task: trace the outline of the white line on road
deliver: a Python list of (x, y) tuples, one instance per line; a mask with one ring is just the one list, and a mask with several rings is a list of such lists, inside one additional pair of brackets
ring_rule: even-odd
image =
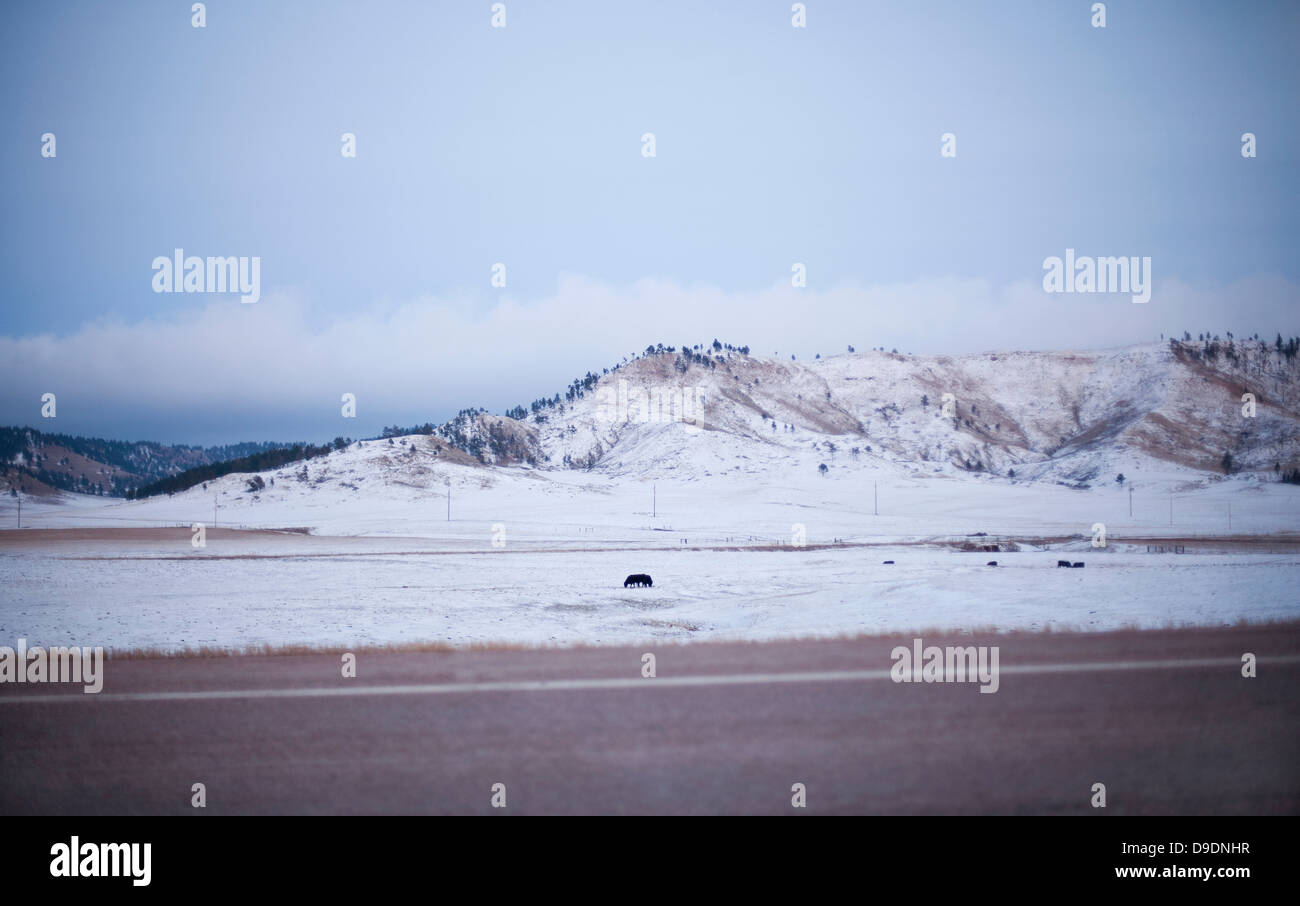
[[(513, 692), (676, 688), (714, 686), (844, 682), (890, 679), (890, 668), (872, 670), (706, 675), (646, 678), (602, 678), (407, 685), (307, 687), (296, 688), (80, 694), (41, 694), (0, 696), (0, 704), (37, 703), (201, 701), (210, 700), (297, 698), (352, 696), (463, 694), (487, 692)], [(1000, 676), (1127, 671), (1156, 669), (1223, 668), (1241, 668), (1240, 658), (1209, 658), (1205, 659), (1130, 661), (1002, 666), (999, 671)], [(1257, 658), (1260, 666), (1270, 666), (1300, 663), (1300, 655)]]

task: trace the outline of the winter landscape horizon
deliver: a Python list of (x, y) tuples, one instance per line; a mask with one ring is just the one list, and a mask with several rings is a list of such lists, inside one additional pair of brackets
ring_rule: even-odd
[[(538, 0), (15, 3), (0, 9), (0, 335), (0, 808), (15, 845), (0, 847), (3, 877), (66, 886), (68, 877), (167, 889), (234, 875), (309, 893), (313, 879), (419, 880), (433, 850), (405, 826), (247, 821), (261, 815), (1300, 815), (1300, 254), (1300, 3), (1191, 0), (811, 0), (807, 2)], [(1233, 885), (1280, 852), (1265, 821), (1148, 826), (1108, 820), (929, 839), (891, 824), (869, 840), (880, 877), (938, 863), (944, 878), (1119, 883), (1140, 866)], [(238, 815), (231, 823), (156, 824), (154, 815)]]
[[(22, 535), (7, 535), (4, 581), (26, 608), (1, 615), (0, 633), (43, 643), (92, 635), (119, 652), (407, 645), (599, 644), (800, 638), (918, 631), (1105, 630), (1300, 620), (1296, 466), (1300, 463), (1300, 370), (1295, 341), (1202, 337), (1107, 350), (918, 357), (879, 349), (787, 360), (720, 342), (650, 347), (503, 416), (469, 408), (442, 425), (388, 426), (379, 436), (288, 451), (284, 465), (253, 468), (281, 446), (135, 487), (120, 478), (147, 446), (116, 453), (118, 498), (62, 492), (38, 482), (39, 468), (76, 457), (83, 476), (92, 460), (30, 430), (10, 472), (0, 518), (16, 526), (20, 483), (27, 480)], [(651, 564), (651, 590), (622, 588), (623, 576)], [(1089, 572), (1052, 572), (1063, 555)], [(188, 600), (179, 608), (152, 608), (150, 600)], [(50, 553), (59, 560), (60, 582), (49, 582)], [(63, 542), (42, 554), (40, 537)]]

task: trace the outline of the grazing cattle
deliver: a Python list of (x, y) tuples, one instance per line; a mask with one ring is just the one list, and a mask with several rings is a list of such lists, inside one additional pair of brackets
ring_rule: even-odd
[(895, 561), (891, 560), (887, 560), (889, 561), (883, 561), (883, 565), (894, 565)]
[(624, 584), (625, 588), (629, 586), (641, 586), (652, 587), (653, 583), (651, 577), (647, 574), (632, 574), (627, 577)]
[(1071, 568), (1072, 565), (1070, 561), (1066, 560), (1058, 560), (1057, 564), (1057, 568)]
[(1072, 564), (1072, 568), (1084, 568), (1086, 563), (1082, 562), (1076, 562)]
[(998, 561), (990, 561), (985, 565), (988, 566), (994, 567), (998, 566)]

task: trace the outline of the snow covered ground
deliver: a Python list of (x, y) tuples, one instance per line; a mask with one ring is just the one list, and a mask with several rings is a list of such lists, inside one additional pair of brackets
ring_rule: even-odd
[[(345, 646), (404, 642), (561, 644), (620, 644), (698, 639), (756, 639), (932, 629), (1102, 629), (1300, 618), (1300, 487), (1247, 480), (1192, 482), (1185, 472), (1143, 473), (1132, 496), (1117, 484), (1085, 491), (975, 477), (923, 476), (898, 468), (836, 467), (822, 478), (814, 455), (754, 474), (699, 454), (680, 478), (450, 465), (413, 449), (375, 441), (308, 463), (308, 479), (298, 481), (299, 466), (263, 474), (276, 483), (255, 495), (244, 489), (247, 476), (229, 476), (182, 494), (132, 503), (77, 497), (23, 503), (24, 528), (174, 527), (148, 537), (49, 542), (0, 531), (0, 644), (71, 644), (172, 649), (302, 643)], [(212, 524), (214, 498), (218, 527), (309, 528), (311, 534), (213, 533), (202, 550), (191, 547), (191, 523)], [(950, 544), (980, 531), (975, 542), (1019, 541), (1019, 552), (961, 552)], [(1150, 538), (1182, 539), (1189, 553), (1146, 553)], [(633, 571), (653, 574), (652, 589), (623, 589), (622, 579)], [(16, 525), (14, 500), (0, 501), (0, 525)], [(1107, 548), (1090, 545), (1095, 522), (1106, 525)], [(1057, 570), (1056, 559), (1083, 560), (1085, 570)]]
[[(452, 544), (485, 544), (493, 523), (505, 523), (509, 543), (560, 544), (600, 541), (669, 544), (719, 542), (740, 537), (773, 543), (790, 542), (794, 523), (805, 525), (809, 544), (843, 540), (914, 540), (974, 533), (1089, 534), (1095, 522), (1105, 523), (1109, 535), (1152, 536), (1300, 533), (1300, 487), (1246, 477), (1225, 479), (1148, 461), (1126, 471), (1126, 483), (1106, 482), (1084, 491), (1044, 482), (1015, 482), (982, 474), (936, 474), (910, 464), (821, 452), (779, 449), (710, 432), (689, 435), (680, 424), (643, 427), (643, 444), (655, 448), (640, 457), (660, 464), (653, 475), (626, 474), (614, 463), (597, 471), (468, 466), (439, 461), (427, 436), (358, 443), (329, 456), (261, 473), (268, 486), (255, 493), (246, 489), (247, 474), (228, 475), (182, 493), (133, 502), (77, 495), (23, 500), (24, 528), (190, 525), (195, 522), (245, 528), (305, 527), (322, 536), (380, 535), (429, 538)], [(17, 526), (16, 500), (0, 496), (0, 527)], [(826, 460), (833, 464), (823, 476), (817, 467)], [(446, 519), (450, 491), (452, 520)]]
[[(350, 552), (347, 543), (335, 546), (335, 556), (287, 555), (264, 559), (216, 559), (199, 552), (179, 559), (71, 560), (26, 553), (5, 557), (0, 573), (6, 592), (0, 615), (0, 639), (28, 638), (29, 643), (172, 648), (300, 643), (343, 646), (407, 642), (565, 644), (613, 644), (692, 639), (759, 639), (934, 629), (1096, 629), (1300, 618), (1300, 560), (1290, 555), (1069, 554), (1087, 561), (1085, 570), (1055, 569), (1056, 552), (987, 555), (909, 547), (790, 551), (511, 551), (427, 555)], [(654, 575), (654, 589), (623, 589), (620, 580), (631, 569)], [(982, 565), (996, 555), (999, 568)]]

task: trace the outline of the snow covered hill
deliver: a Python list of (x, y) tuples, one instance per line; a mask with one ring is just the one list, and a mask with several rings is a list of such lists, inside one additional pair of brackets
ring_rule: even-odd
[[(522, 424), (537, 429), (543, 465), (644, 476), (799, 468), (810, 457), (831, 469), (882, 468), (945, 474), (975, 473), (1088, 486), (1157, 465), (1187, 470), (1189, 481), (1239, 471), (1270, 478), (1300, 460), (1300, 362), (1256, 342), (1209, 359), (1198, 344), (1145, 345), (1098, 352), (1022, 352), (930, 357), (871, 351), (800, 362), (710, 349), (705, 354), (656, 351), (612, 370), (575, 398), (529, 416)], [(1255, 416), (1243, 416), (1243, 393), (1255, 394)]]
[[(794, 496), (821, 497), (824, 478), (842, 494), (929, 478), (1003, 488), (1051, 485), (1116, 494), (1136, 484), (1142, 494), (1203, 490), (1232, 476), (1234, 486), (1276, 483), (1282, 472), (1300, 466), (1300, 361), (1257, 342), (1232, 347), (1177, 343), (1088, 352), (1019, 352), (930, 358), (870, 350), (800, 362), (748, 354), (723, 345), (686, 351), (656, 348), (573, 384), (569, 391), (504, 417), (470, 409), (434, 432), (359, 442), (325, 456), (252, 475), (232, 474), (174, 496), (105, 508), (134, 523), (205, 518), (212, 504), (241, 512), (235, 524), (305, 526), (342, 532), (383, 530), (356, 514), (407, 512), (420, 524), (448, 496), (490, 489), (504, 501), (503, 518), (524, 501), (585, 500), (596, 509), (601, 496), (638, 495), (650, 481), (695, 489), (706, 497), (784, 487)], [(1255, 395), (1254, 416), (1243, 415), (1243, 393)]]

